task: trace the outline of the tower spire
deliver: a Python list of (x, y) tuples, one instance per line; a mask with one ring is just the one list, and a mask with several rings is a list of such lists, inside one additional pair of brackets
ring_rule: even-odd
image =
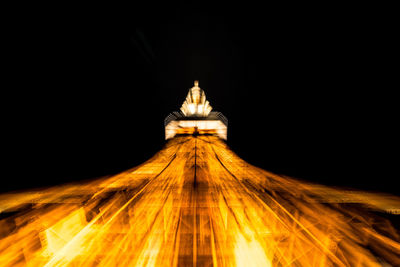
[(181, 111), (184, 115), (188, 117), (188, 116), (207, 117), (211, 111), (212, 109), (211, 105), (209, 103), (206, 99), (206, 97), (204, 91), (198, 86), (200, 81), (196, 80), (194, 82), (194, 87), (190, 88), (187, 96), (183, 104), (182, 103)]

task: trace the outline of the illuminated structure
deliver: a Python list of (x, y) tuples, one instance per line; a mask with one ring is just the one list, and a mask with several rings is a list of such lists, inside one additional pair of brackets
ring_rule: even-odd
[(192, 134), (194, 133), (215, 135), (225, 140), (227, 139), (227, 129), (228, 121), (222, 113), (218, 112), (211, 112), (212, 108), (206, 98), (205, 93), (198, 85), (198, 81), (195, 81), (194, 86), (190, 89), (184, 102), (181, 108), (181, 112), (174, 112), (168, 115), (165, 120), (165, 140), (170, 139), (179, 134)]
[[(277, 175), (248, 164), (237, 156), (218, 135), (201, 134), (197, 131), (195, 135), (177, 135), (166, 143), (164, 148), (146, 162), (141, 165), (111, 177), (102, 178), (89, 182), (63, 185), (46, 189), (0, 195), (0, 266), (400, 266), (400, 235), (387, 218), (400, 211), (400, 198), (392, 195), (345, 190), (312, 184)], [(195, 108), (193, 114), (188, 100), (182, 109), (185, 114), (199, 116)], [(202, 116), (209, 116), (211, 108), (203, 104)]]

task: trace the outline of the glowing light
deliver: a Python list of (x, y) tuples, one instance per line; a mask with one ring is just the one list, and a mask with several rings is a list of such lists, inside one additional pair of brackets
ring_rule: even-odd
[(219, 137), (227, 141), (227, 119), (219, 112), (211, 112), (212, 108), (206, 99), (204, 91), (198, 87), (198, 81), (195, 81), (194, 86), (190, 90), (181, 108), (181, 113), (175, 112), (168, 115), (165, 122), (165, 139), (167, 140), (172, 138), (179, 134), (194, 134), (194, 129), (198, 129), (203, 134), (211, 134)]
[(186, 116), (190, 116), (207, 117), (211, 111), (213, 109), (212, 108), (207, 100), (204, 92), (198, 85), (198, 81), (195, 81), (194, 86), (190, 89), (186, 98), (183, 104), (182, 103), (181, 112)]
[[(389, 212), (400, 207), (400, 198), (395, 196), (343, 190), (305, 183), (291, 178), (279, 176), (250, 165), (235, 155), (219, 137), (199, 135), (175, 137), (168, 142), (164, 148), (148, 161), (137, 167), (114, 176), (85, 183), (65, 185), (34, 192), (25, 192), (0, 195), (1, 218), (0, 223), (0, 266), (229, 266), (380, 266), (385, 263), (398, 267), (400, 260), (400, 237), (390, 222), (372, 211)], [(350, 208), (344, 201), (356, 206)]]
[(236, 266), (247, 266), (252, 267), (252, 266), (256, 267), (261, 266), (272, 266), (270, 261), (268, 259), (265, 254), (266, 253), (261, 245), (254, 239), (248, 240), (241, 234), (239, 233), (236, 241), (234, 253), (235, 253)]
[(213, 112), (196, 80), (181, 108), (183, 114), (176, 112), (169, 114), (165, 122), (166, 139), (170, 139), (163, 149), (143, 164), (114, 176), (77, 184), (70, 184), (29, 192), (12, 193), (0, 195), (0, 266), (276, 266), (400, 266), (400, 236), (389, 220), (379, 214), (397, 216), (400, 206), (400, 197), (383, 194), (344, 190), (298, 181), (292, 178), (279, 176), (248, 164), (231, 151), (223, 140), (227, 138), (227, 120), (221, 113)]

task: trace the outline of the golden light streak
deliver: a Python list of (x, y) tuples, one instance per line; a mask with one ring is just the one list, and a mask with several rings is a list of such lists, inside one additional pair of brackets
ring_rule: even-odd
[(342, 190), (276, 175), (246, 163), (230, 150), (226, 143), (216, 136), (178, 136), (172, 139), (151, 159), (139, 166), (114, 176), (77, 184), (69, 184), (35, 191), (0, 194), (0, 266), (386, 266), (400, 266), (400, 233), (385, 216), (395, 217), (400, 207), (400, 198), (392, 195), (358, 191)]

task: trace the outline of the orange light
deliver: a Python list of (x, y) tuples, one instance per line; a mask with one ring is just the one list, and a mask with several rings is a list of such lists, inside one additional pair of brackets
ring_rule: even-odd
[(144, 164), (114, 176), (78, 184), (69, 184), (37, 191), (4, 194), (0, 196), (0, 266), (335, 266), (365, 266), (400, 265), (400, 242), (398, 233), (387, 219), (378, 215), (400, 209), (400, 198), (392, 195), (344, 190), (306, 183), (291, 178), (279, 176), (248, 164), (231, 151), (222, 140), (214, 136), (177, 136), (169, 141), (162, 150)]

